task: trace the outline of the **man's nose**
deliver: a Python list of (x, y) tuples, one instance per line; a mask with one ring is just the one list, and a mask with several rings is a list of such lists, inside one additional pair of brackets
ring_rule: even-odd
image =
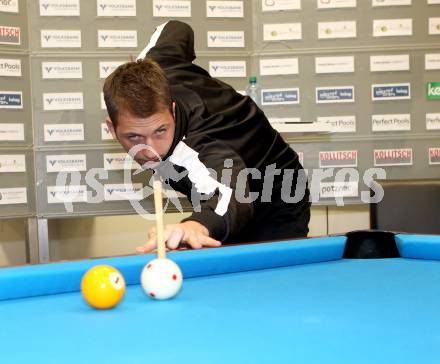
[(142, 150), (142, 152), (143, 156), (147, 159), (156, 159), (158, 157), (158, 153), (157, 152), (153, 147), (149, 145), (149, 147)]

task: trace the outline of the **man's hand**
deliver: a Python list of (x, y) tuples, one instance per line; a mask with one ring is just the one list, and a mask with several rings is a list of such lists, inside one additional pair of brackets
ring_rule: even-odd
[[(203, 247), (217, 247), (221, 246), (221, 242), (209, 237), (208, 229), (203, 225), (195, 221), (187, 221), (182, 223), (166, 225), (164, 231), (164, 238), (168, 249), (173, 250), (177, 249), (180, 245), (185, 244), (194, 249), (199, 249)], [(154, 250), (157, 246), (157, 235), (156, 228), (152, 228), (148, 234), (148, 240), (145, 245), (136, 249), (137, 253), (148, 253)]]

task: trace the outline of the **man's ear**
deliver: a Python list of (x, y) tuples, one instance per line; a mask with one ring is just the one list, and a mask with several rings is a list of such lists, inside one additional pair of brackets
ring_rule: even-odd
[(107, 116), (105, 121), (108, 129), (112, 135), (113, 139), (117, 139), (114, 125), (113, 124), (113, 123), (109, 117), (108, 118)]
[(174, 119), (175, 119), (175, 110), (176, 104), (173, 100), (172, 106), (172, 110)]

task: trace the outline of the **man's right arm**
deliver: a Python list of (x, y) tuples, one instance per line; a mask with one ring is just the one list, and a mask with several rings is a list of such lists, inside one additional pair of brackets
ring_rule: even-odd
[(140, 53), (137, 59), (150, 58), (157, 62), (164, 68), (171, 66), (176, 63), (187, 62), (191, 62), (196, 58), (194, 48), (194, 33), (192, 29), (188, 24), (178, 21), (169, 21), (157, 27), (145, 49)]

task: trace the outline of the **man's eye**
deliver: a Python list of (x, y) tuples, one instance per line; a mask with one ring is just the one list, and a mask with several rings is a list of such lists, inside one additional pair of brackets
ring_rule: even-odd
[(132, 135), (127, 138), (132, 141), (137, 140), (141, 137), (138, 135)]
[(158, 129), (156, 132), (157, 135), (160, 135), (166, 132), (166, 129), (162, 128), (164, 129)]

